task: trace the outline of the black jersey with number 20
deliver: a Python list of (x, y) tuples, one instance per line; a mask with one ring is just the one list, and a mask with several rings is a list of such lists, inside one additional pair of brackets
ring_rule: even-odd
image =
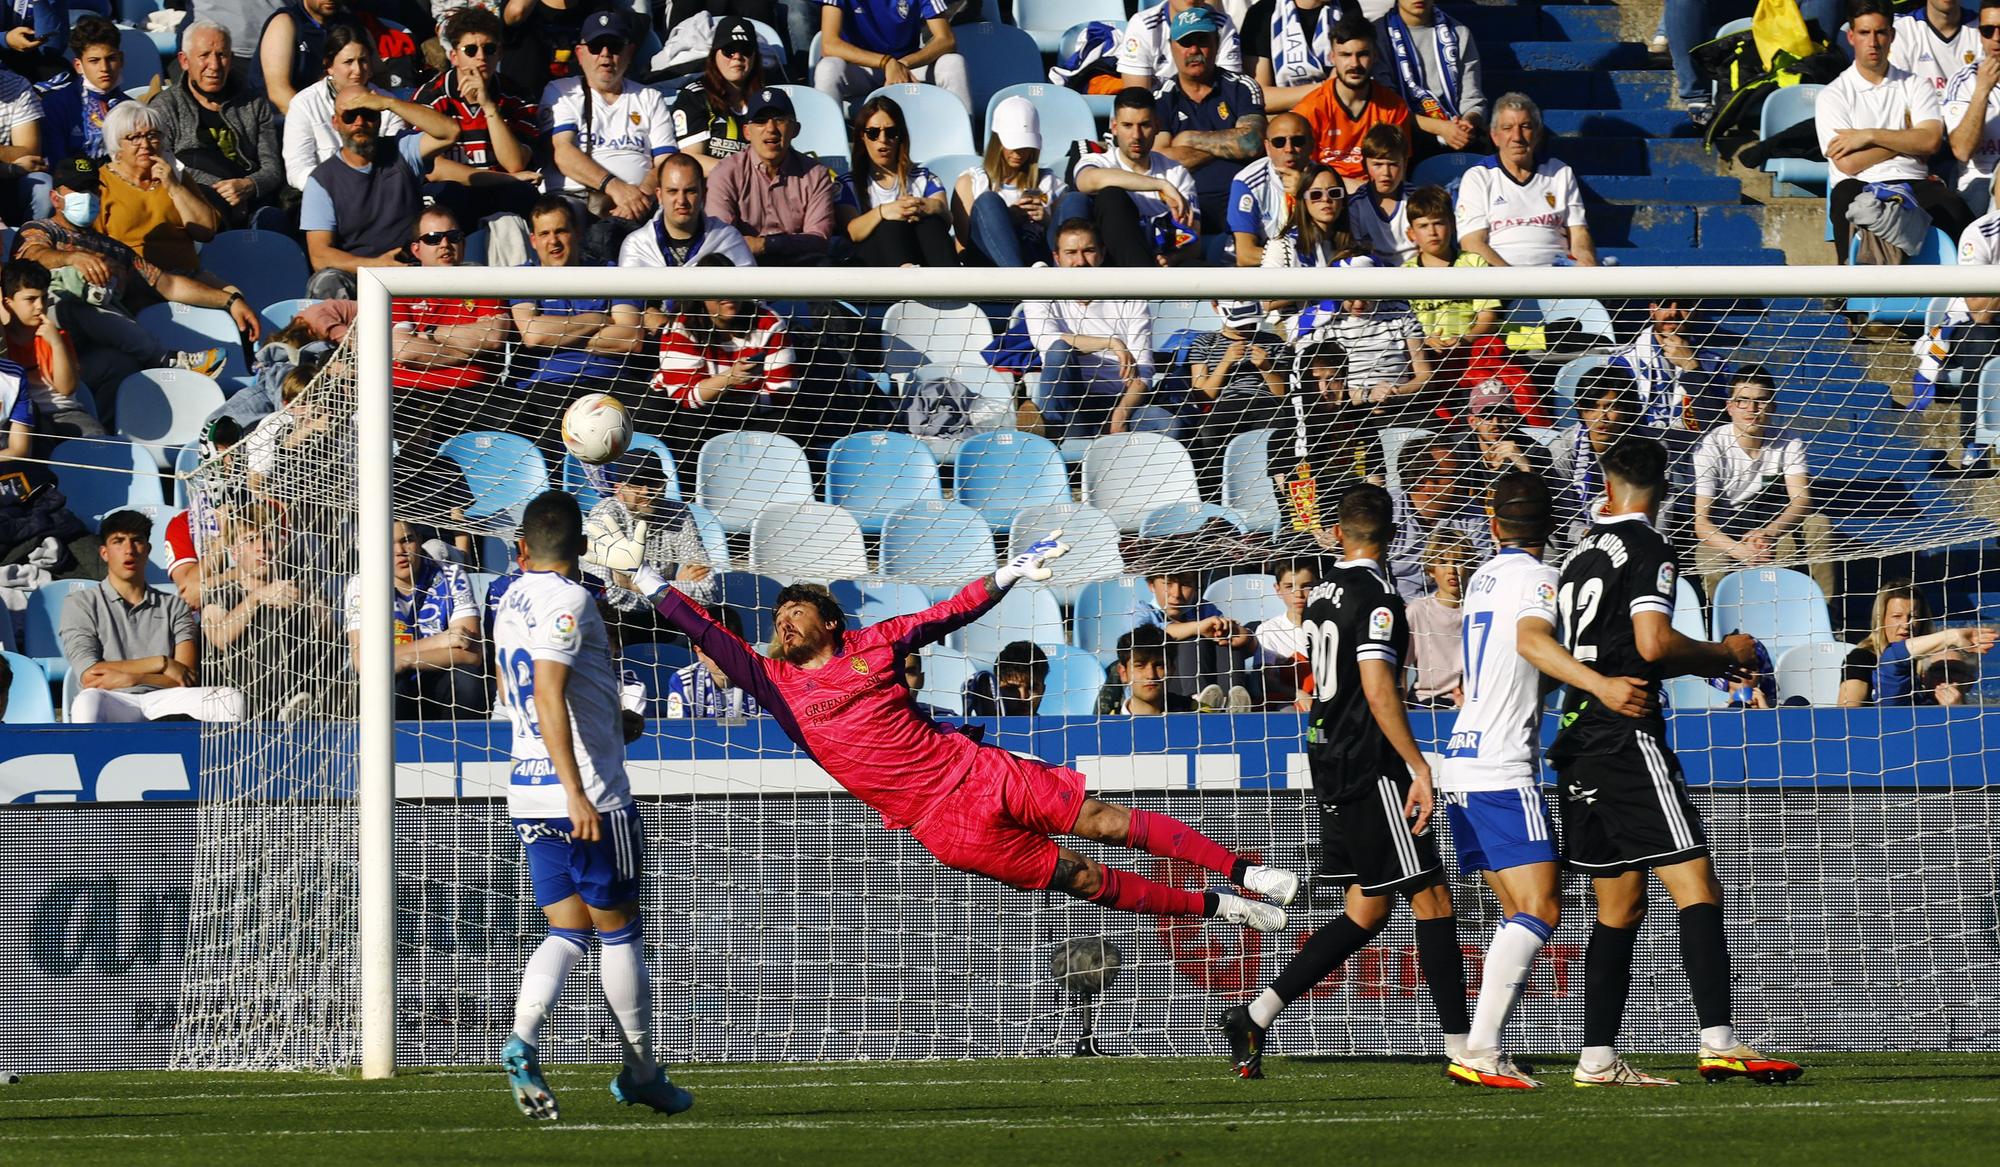
[(1548, 757), (1556, 766), (1577, 755), (1615, 753), (1627, 746), (1636, 731), (1664, 741), (1664, 720), (1657, 703), (1661, 669), (1643, 658), (1637, 649), (1632, 617), (1646, 611), (1672, 618), (1678, 572), (1671, 547), (1641, 513), (1631, 513), (1608, 518), (1597, 516), (1584, 539), (1572, 550), (1561, 571), (1557, 599), (1564, 643), (1576, 659), (1603, 675), (1641, 678), (1651, 683), (1656, 702), (1655, 711), (1641, 718), (1628, 718), (1602, 707), (1591, 695), (1573, 687), (1566, 689), (1559, 731)]
[(1399, 674), (1407, 655), (1409, 634), (1403, 602), (1372, 559), (1341, 562), (1310, 592), (1302, 626), (1315, 685), (1314, 700), (1307, 722), (1307, 751), (1315, 793), (1322, 801), (1337, 802), (1373, 791), (1380, 776), (1403, 774), (1403, 766), (1374, 719), (1360, 682), (1359, 661), (1379, 659)]

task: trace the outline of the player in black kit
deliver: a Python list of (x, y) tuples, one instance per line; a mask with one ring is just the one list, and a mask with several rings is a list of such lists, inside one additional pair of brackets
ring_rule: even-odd
[[(1560, 726), (1547, 758), (1557, 770), (1566, 864), (1592, 877), (1598, 911), (1586, 954), (1584, 1048), (1573, 1078), (1579, 1086), (1669, 1086), (1676, 1081), (1642, 1073), (1618, 1056), (1614, 1047), (1628, 994), (1635, 941), (1645, 908), (1646, 871), (1653, 870), (1678, 906), (1682, 959), (1700, 1022), (1698, 1073), (1709, 1081), (1738, 1075), (1766, 1082), (1788, 1082), (1804, 1072), (1797, 1064), (1761, 1054), (1738, 1041), (1731, 1023), (1730, 971), (1720, 888), (1697, 810), (1690, 801), (1679, 763), (1669, 748), (1657, 700), (1647, 714), (1631, 718), (1606, 709), (1581, 690), (1566, 690)], [(1566, 644), (1575, 659), (1607, 675), (1643, 678), (1653, 685), (1676, 675), (1755, 675), (1759, 650), (1754, 637), (1736, 632), (1717, 644), (1689, 638), (1671, 627), (1678, 569), (1672, 549), (1654, 526), (1666, 488), (1667, 450), (1653, 438), (1627, 437), (1600, 458), (1608, 499), (1594, 512), (1588, 533), (1572, 551), (1561, 572), (1557, 601)]]
[(1314, 703), (1307, 722), (1307, 749), (1313, 786), (1322, 814), (1322, 874), (1347, 882), (1344, 913), (1316, 931), (1257, 1000), (1225, 1011), (1218, 1024), (1230, 1042), (1232, 1067), (1240, 1077), (1259, 1078), (1265, 1033), (1281, 1009), (1323, 980), (1382, 931), (1398, 894), (1409, 897), (1417, 931), (1420, 967), (1431, 992), (1450, 1057), (1462, 1056), (1470, 1026), (1463, 958), (1435, 835), (1427, 830), (1434, 806), (1431, 771), (1409, 727), (1401, 681), (1410, 643), (1403, 603), (1387, 576), (1382, 557), (1394, 534), (1391, 497), (1382, 487), (1364, 483), (1347, 491), (1338, 504), (1335, 534), (1346, 557), (1311, 591), (1302, 625), (1314, 681)]

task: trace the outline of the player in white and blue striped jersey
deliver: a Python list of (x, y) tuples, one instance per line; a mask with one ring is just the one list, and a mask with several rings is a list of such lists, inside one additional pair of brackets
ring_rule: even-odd
[(594, 930), (603, 944), (599, 964), (604, 996), (616, 1020), (624, 1049), (624, 1066), (609, 1087), (615, 1098), (671, 1114), (692, 1106), (692, 1095), (671, 1083), (652, 1057), (650, 988), (643, 956), (640, 896), (644, 837), (624, 766), (628, 726), (621, 709), (620, 679), (597, 600), (578, 580), (578, 561), (586, 547), (580, 510), (573, 495), (550, 490), (528, 503), (520, 526), (524, 573), (499, 602), (494, 633), (503, 709), (512, 725), (509, 812), (524, 848), (535, 897), (551, 929), (524, 969), (513, 1032), (502, 1057), (517, 1104), (529, 1118), (554, 1120), (559, 1110), (539, 1066), (539, 1029)]
[(1500, 1047), (1500, 1033), (1525, 983), (1531, 963), (1558, 923), (1558, 855), (1540, 785), (1540, 725), (1544, 698), (1543, 676), (1587, 690), (1614, 710), (1636, 714), (1651, 700), (1643, 680), (1603, 676), (1576, 661), (1557, 639), (1558, 568), (1540, 559), (1553, 522), (1552, 498), (1540, 475), (1510, 472), (1494, 484), (1489, 499), (1489, 523), (1500, 552), (1477, 571), (1468, 584), (1463, 605), (1464, 701), (1457, 714), (1437, 781), (1461, 872), (1481, 871), (1499, 899), (1506, 919), (1490, 945), (1464, 1055), (1447, 1066), (1450, 1077), (1468, 1084), (1502, 1088), (1532, 1088), (1540, 1084), (1519, 1070)]

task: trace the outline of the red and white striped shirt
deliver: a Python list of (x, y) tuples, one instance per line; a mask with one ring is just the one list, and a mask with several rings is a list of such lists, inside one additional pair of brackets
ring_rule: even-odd
[(704, 345), (691, 334), (683, 317), (677, 317), (662, 333), (658, 370), (652, 384), (654, 391), (669, 394), (684, 408), (699, 409), (706, 405), (695, 388), (703, 380), (727, 373), (736, 361), (747, 357), (762, 366), (761, 380), (751, 386), (765, 398), (789, 394), (795, 386), (795, 356), (782, 323), (774, 313), (762, 309), (753, 327), (740, 335), (724, 335), (714, 344)]

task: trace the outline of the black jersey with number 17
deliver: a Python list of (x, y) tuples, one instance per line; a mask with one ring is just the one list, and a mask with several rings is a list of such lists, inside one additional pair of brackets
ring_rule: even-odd
[(1664, 741), (1664, 719), (1658, 708), (1660, 666), (1646, 660), (1637, 650), (1633, 617), (1648, 611), (1672, 618), (1678, 572), (1672, 548), (1643, 515), (1635, 512), (1607, 518), (1599, 515), (1564, 563), (1557, 588), (1563, 642), (1578, 661), (1607, 676), (1636, 677), (1650, 682), (1656, 700), (1654, 713), (1632, 719), (1602, 707), (1595, 697), (1574, 687), (1566, 689), (1559, 732), (1547, 756), (1557, 766), (1578, 755), (1615, 753), (1626, 747), (1636, 731)]
[(1307, 751), (1315, 794), (1323, 801), (1343, 801), (1375, 788), (1379, 776), (1403, 773), (1402, 764), (1375, 720), (1360, 681), (1359, 661), (1376, 659), (1389, 665), (1399, 677), (1408, 653), (1408, 629), (1403, 602), (1374, 560), (1352, 560), (1339, 563), (1309, 594), (1302, 627), (1315, 686), (1314, 701), (1307, 722)]

